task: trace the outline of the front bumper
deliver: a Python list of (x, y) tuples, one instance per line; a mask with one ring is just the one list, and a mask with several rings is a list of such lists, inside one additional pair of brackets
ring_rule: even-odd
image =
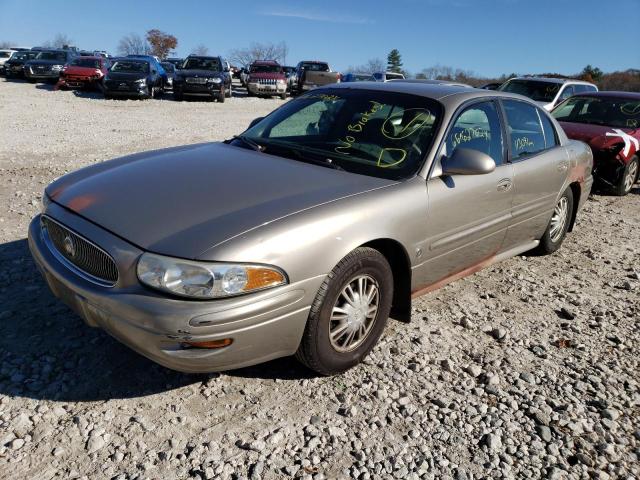
[(117, 89), (105, 87), (104, 90), (105, 95), (115, 96), (122, 97), (130, 97), (145, 98), (151, 96), (148, 87), (145, 86), (141, 88), (133, 88), (129, 87), (126, 89)]
[(224, 95), (225, 88), (223, 83), (217, 84), (212, 82), (201, 84), (194, 84), (183, 81), (179, 82), (174, 82), (172, 86), (174, 93), (183, 95), (216, 96)]
[(286, 93), (287, 89), (286, 83), (278, 84), (268, 84), (252, 83), (248, 83), (247, 88), (250, 92), (256, 95), (280, 95)]
[(34, 72), (28, 68), (24, 70), (24, 74), (27, 79), (42, 80), (58, 80), (60, 76), (60, 71), (42, 72), (44, 73)]
[[(119, 269), (118, 283), (113, 287), (102, 287), (77, 275), (54, 256), (42, 235), (39, 215), (34, 218), (29, 229), (28, 242), (33, 257), (53, 293), (82, 317), (88, 325), (102, 328), (115, 338), (139, 353), (166, 367), (183, 372), (207, 372), (234, 369), (263, 362), (295, 353), (303, 333), (311, 304), (324, 279), (324, 275), (247, 296), (209, 301), (193, 301), (165, 296), (138, 284), (135, 271), (137, 261), (142, 251), (76, 215), (70, 213), (54, 204), (48, 206), (47, 214), (74, 231), (78, 232), (111, 253)], [(188, 348), (184, 342), (201, 342), (233, 338), (233, 343), (226, 347), (214, 350)]]
[(61, 76), (58, 83), (62, 86), (65, 86), (71, 88), (81, 88), (91, 86), (98, 84), (102, 81), (102, 77), (93, 77), (89, 76), (83, 77), (84, 76), (66, 77)]

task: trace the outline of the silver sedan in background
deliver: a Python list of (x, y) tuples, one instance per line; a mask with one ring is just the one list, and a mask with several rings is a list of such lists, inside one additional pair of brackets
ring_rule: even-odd
[(188, 372), (216, 371), (241, 367), (292, 354), (320, 374), (337, 374), (359, 363), (379, 340), (389, 317), (409, 321), (411, 299), (496, 262), (533, 249), (545, 255), (559, 248), (591, 190), (592, 155), (586, 144), (568, 139), (553, 118), (534, 102), (517, 95), (454, 86), (396, 82), (345, 84), (318, 89), (288, 102), (228, 142), (185, 146), (133, 155), (97, 164), (63, 176), (46, 188), (42, 213), (30, 223), (29, 245), (34, 258), (53, 292), (93, 326), (102, 328), (143, 355), (167, 367)]

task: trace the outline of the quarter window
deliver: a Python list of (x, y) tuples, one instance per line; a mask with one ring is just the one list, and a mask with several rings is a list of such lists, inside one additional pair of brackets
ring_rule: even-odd
[(498, 166), (504, 163), (504, 153), (502, 131), (498, 113), (494, 102), (482, 102), (470, 106), (459, 115), (447, 137), (445, 154), (450, 157), (457, 148), (464, 148), (477, 150), (490, 156)]
[(546, 149), (545, 137), (538, 113), (536, 107), (523, 102), (511, 100), (504, 100), (503, 103), (507, 118), (508, 128), (510, 132), (512, 160), (516, 161), (538, 153)]
[(543, 131), (545, 139), (545, 145), (546, 149), (552, 148), (558, 145), (558, 141), (556, 131), (551, 121), (546, 113), (538, 109), (538, 113), (543, 127)]

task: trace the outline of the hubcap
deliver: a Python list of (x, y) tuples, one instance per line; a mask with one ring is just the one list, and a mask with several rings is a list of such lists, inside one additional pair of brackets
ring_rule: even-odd
[(339, 352), (349, 352), (361, 345), (371, 331), (376, 318), (379, 302), (379, 290), (377, 282), (371, 277), (367, 275), (359, 275), (348, 283), (339, 294), (332, 310), (329, 331), (329, 337), (332, 347)]
[(553, 243), (557, 242), (562, 236), (564, 232), (564, 228), (567, 222), (569, 210), (568, 207), (568, 202), (567, 198), (563, 196), (558, 203), (555, 208), (551, 219), (550, 226), (550, 238)]
[(632, 163), (628, 165), (627, 173), (625, 177), (624, 182), (625, 192), (630, 191), (635, 181), (637, 174), (638, 168), (638, 164), (636, 161), (632, 161)]

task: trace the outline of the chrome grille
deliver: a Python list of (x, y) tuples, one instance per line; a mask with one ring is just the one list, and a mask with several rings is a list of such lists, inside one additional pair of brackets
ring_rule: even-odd
[(260, 78), (262, 79), (258, 79), (258, 83), (264, 85), (274, 85), (278, 82), (277, 81), (276, 79), (266, 79)]
[(53, 253), (57, 254), (81, 272), (90, 277), (89, 279), (104, 286), (114, 286), (118, 279), (118, 271), (114, 261), (107, 253), (92, 243), (77, 234), (46, 216), (41, 216), (41, 222), (42, 228), (49, 247)]

